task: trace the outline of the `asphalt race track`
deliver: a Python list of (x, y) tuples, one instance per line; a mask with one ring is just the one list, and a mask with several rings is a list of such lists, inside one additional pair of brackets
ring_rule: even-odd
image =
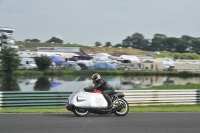
[(124, 117), (120, 117), (113, 115), (97, 115), (91, 114), (87, 117), (77, 117), (71, 113), (66, 114), (0, 114), (0, 133), (200, 133), (200, 113), (130, 113)]

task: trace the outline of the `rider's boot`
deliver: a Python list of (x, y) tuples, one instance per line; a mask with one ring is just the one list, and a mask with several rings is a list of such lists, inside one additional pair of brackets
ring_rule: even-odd
[(113, 106), (112, 101), (109, 95), (108, 94), (104, 94), (104, 96), (106, 100), (108, 103), (108, 109), (111, 109)]

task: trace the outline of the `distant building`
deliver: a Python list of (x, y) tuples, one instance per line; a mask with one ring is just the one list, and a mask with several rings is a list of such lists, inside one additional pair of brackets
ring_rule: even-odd
[(2, 49), (4, 46), (8, 46), (13, 48), (18, 49), (18, 46), (15, 45), (14, 34), (14, 29), (13, 28), (5, 27), (0, 27), (0, 44)]
[(80, 49), (82, 48), (76, 47), (37, 47), (36, 50), (37, 48), (37, 52), (56, 52), (71, 53), (75, 53), (81, 55), (85, 54), (83, 50)]
[(19, 56), (23, 58), (27, 58), (36, 57), (37, 55), (37, 54), (34, 50), (33, 52), (29, 51), (19, 51), (17, 52)]
[(0, 27), (0, 33), (5, 33), (10, 37), (14, 37), (14, 29), (13, 28), (5, 27)]

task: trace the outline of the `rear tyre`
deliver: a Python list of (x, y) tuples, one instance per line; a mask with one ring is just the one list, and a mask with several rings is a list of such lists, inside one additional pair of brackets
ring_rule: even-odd
[(84, 117), (88, 115), (89, 114), (89, 110), (84, 108), (74, 107), (73, 106), (73, 110), (72, 110), (75, 115), (80, 117)]
[(123, 116), (127, 115), (127, 114), (129, 111), (129, 106), (127, 102), (124, 98), (119, 98), (119, 102), (121, 105), (122, 103), (124, 107), (121, 109), (114, 112), (115, 115), (119, 116)]

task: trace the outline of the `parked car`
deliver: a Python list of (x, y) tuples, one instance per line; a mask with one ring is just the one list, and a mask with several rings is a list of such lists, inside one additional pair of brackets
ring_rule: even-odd
[(74, 62), (64, 62), (62, 65), (64, 69), (78, 70), (81, 70), (81, 67)]
[(20, 67), (19, 65), (18, 69), (23, 70), (30, 70), (34, 69), (34, 67), (30, 65), (26, 64), (20, 64)]
[(90, 68), (87, 66), (85, 65), (87, 64), (79, 62), (76, 64), (80, 66), (82, 70), (88, 70)]

